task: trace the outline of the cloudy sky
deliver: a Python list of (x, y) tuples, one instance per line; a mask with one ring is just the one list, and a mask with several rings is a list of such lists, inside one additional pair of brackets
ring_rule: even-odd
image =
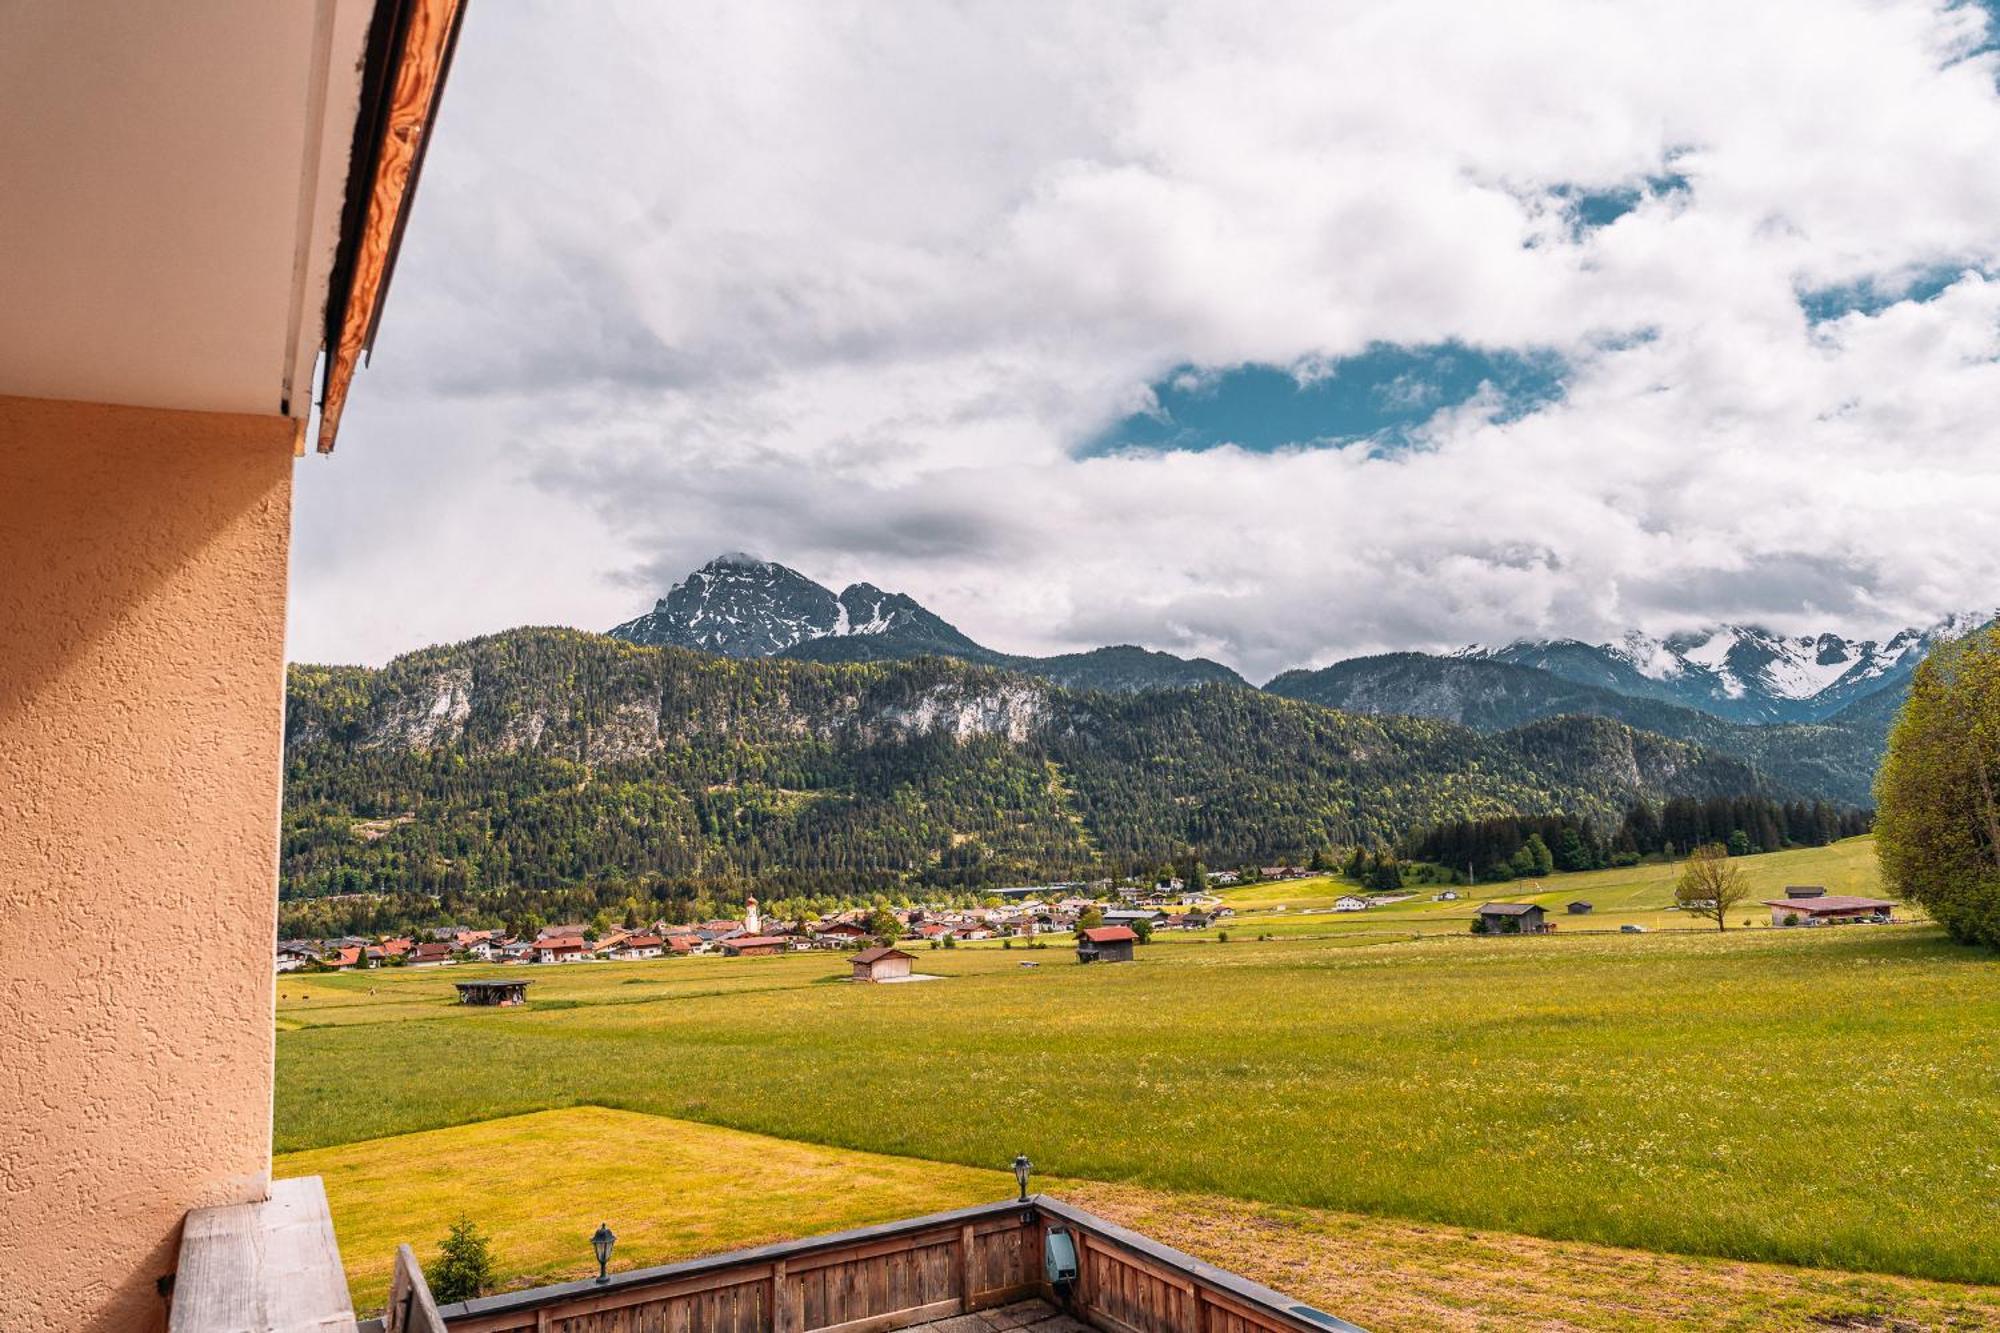
[(722, 550), (751, 550), (836, 586), (860, 579), (910, 593), (984, 643), (1026, 653), (1126, 642), (1220, 657), (1255, 678), (1364, 651), (1752, 620), (1784, 631), (1877, 631), (1994, 604), (2000, 588), (2000, 36), (1984, 7), (1915, 2), (1213, 4), (674, 3), (477, 5), (465, 29), (384, 325), (333, 458), (300, 465), (291, 649), (296, 659), (362, 661), (523, 623), (604, 627), (643, 611), (674, 581)]

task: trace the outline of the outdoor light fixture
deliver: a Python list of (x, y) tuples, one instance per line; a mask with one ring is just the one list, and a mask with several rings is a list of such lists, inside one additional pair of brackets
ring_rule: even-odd
[(617, 1237), (603, 1222), (591, 1238), (591, 1243), (600, 1268), (598, 1283), (608, 1283), (608, 1263)]
[(1012, 1164), (1013, 1172), (1019, 1187), (1019, 1201), (1026, 1202), (1028, 1198), (1028, 1185), (1032, 1164), (1025, 1155), (1017, 1155)]

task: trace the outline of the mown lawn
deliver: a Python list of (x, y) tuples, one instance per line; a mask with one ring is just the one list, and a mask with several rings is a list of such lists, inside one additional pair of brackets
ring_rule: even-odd
[[(1014, 1187), (1009, 1174), (826, 1148), (669, 1119), (587, 1106), (294, 1154), (277, 1160), (278, 1175), (323, 1175), (358, 1310), (373, 1310), (384, 1300), (394, 1246), (407, 1240), (426, 1261), (451, 1221), (463, 1211), (489, 1236), (502, 1288), (578, 1278), (593, 1272), (587, 1237), (600, 1220), (619, 1235), (613, 1268), (631, 1268), (1007, 1197)], [(1905, 1328), (1972, 1327), (2000, 1323), (2000, 1289), (1651, 1253), (1046, 1176), (1036, 1186), (1378, 1331), (1533, 1327), (1584, 1330)]]
[(357, 1309), (377, 1309), (386, 1297), (395, 1247), (408, 1241), (426, 1262), (456, 1217), (468, 1215), (489, 1238), (503, 1286), (531, 1286), (595, 1274), (589, 1236), (602, 1221), (617, 1234), (616, 1268), (627, 1269), (1012, 1197), (1015, 1186), (1010, 1173), (835, 1150), (700, 1124), (595, 1107), (579, 1107), (281, 1156), (273, 1164), (278, 1178), (319, 1174), (324, 1180)]
[[(290, 1151), (584, 1103), (626, 1108), (838, 1146), (976, 1166), (999, 1165), (1020, 1149), (1057, 1175), (1652, 1249), (2000, 1283), (2000, 963), (1922, 926), (1481, 940), (1460, 935), (1370, 945), (1362, 939), (1155, 943), (1131, 967), (1077, 967), (1063, 950), (942, 949), (922, 957), (945, 981), (893, 988), (839, 985), (840, 956), (534, 969), (550, 1000), (523, 1011), (454, 1010), (450, 970), (328, 979), (346, 1020), (377, 1004), (384, 1022), (341, 1022), (280, 1033), (277, 1148)], [(324, 1022), (331, 996), (287, 1003), (291, 1021)], [(634, 977), (671, 978), (658, 996), (634, 1000)], [(558, 1140), (546, 1146), (553, 1165), (578, 1165)]]

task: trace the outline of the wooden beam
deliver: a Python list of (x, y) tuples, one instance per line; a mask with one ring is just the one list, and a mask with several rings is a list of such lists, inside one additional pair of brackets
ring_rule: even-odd
[(375, 328), (425, 144), (465, 0), (404, 0), (379, 7), (375, 22), (383, 22), (401, 12), (401, 39), (394, 51), (386, 114), (374, 146), (374, 168), (365, 186), (365, 209), (347, 266), (346, 302), (327, 348), (317, 451), (331, 453), (354, 375)]
[(187, 1214), (169, 1317), (169, 1333), (231, 1333), (252, 1328), (273, 1333), (325, 1333), (354, 1329), (355, 1321), (323, 1187), (318, 1176), (274, 1181), (268, 1200), (198, 1209)]

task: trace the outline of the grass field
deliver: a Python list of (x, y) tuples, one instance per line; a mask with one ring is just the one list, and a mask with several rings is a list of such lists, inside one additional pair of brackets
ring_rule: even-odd
[[(1927, 927), (1480, 939), (1455, 932), (1411, 940), (1356, 923), (1325, 939), (1157, 941), (1130, 967), (1079, 968), (1064, 949), (926, 951), (922, 967), (947, 979), (923, 986), (849, 987), (839, 955), (533, 969), (535, 1003), (523, 1011), (465, 1011), (450, 1004), (451, 981), (485, 969), (405, 970), (282, 981), (277, 1147), (303, 1150), (559, 1107), (600, 1104), (842, 1147), (978, 1167), (1023, 1151), (1060, 1176), (1650, 1249), (1987, 1282), (2000, 1281), (2000, 967)], [(1636, 911), (1654, 889), (1630, 887)], [(558, 1140), (540, 1160), (568, 1158)]]
[[(1629, 868), (1568, 874), (1460, 889), (1460, 901), (1433, 902), (1434, 887), (1414, 888), (1412, 899), (1358, 913), (1332, 913), (1332, 903), (1342, 895), (1357, 892), (1352, 884), (1329, 876), (1254, 885), (1220, 894), (1240, 915), (1222, 927), (1238, 937), (1248, 934), (1306, 935), (1347, 932), (1401, 934), (1466, 932), (1473, 909), (1482, 901), (1534, 902), (1543, 905), (1562, 930), (1612, 930), (1631, 922), (1651, 929), (1714, 929), (1714, 925), (1673, 909), (1673, 888), (1679, 864), (1651, 863)], [(1736, 861), (1750, 888), (1749, 898), (1730, 919), (1733, 930), (1747, 920), (1756, 928), (1769, 928), (1769, 913), (1756, 900), (1781, 896), (1786, 885), (1819, 884), (1836, 894), (1881, 895), (1881, 880), (1872, 837), (1857, 837), (1825, 847), (1751, 856)], [(1578, 899), (1593, 903), (1588, 916), (1568, 917), (1564, 905)]]
[[(326, 1182), (358, 1309), (373, 1310), (384, 1300), (394, 1245), (408, 1240), (426, 1260), (450, 1222), (463, 1210), (488, 1233), (505, 1286), (529, 1285), (586, 1276), (592, 1271), (587, 1234), (602, 1219), (619, 1234), (614, 1267), (623, 1269), (1006, 1197), (1014, 1187), (1011, 1175), (820, 1147), (630, 1112), (576, 1108), (295, 1154), (276, 1162), (279, 1175), (321, 1174)], [(1877, 1276), (1655, 1255), (1641, 1252), (1076, 1180), (1040, 1180), (1037, 1186), (1377, 1330), (1529, 1327), (1586, 1330), (1972, 1327), (2000, 1323), (2000, 1290)]]

